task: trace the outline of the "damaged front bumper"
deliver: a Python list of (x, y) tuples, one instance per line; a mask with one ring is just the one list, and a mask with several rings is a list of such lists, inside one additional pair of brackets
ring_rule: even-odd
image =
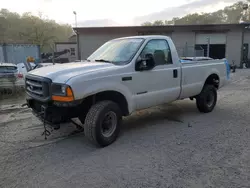
[(56, 128), (62, 123), (70, 122), (72, 117), (73, 118), (74, 118), (79, 116), (79, 106), (81, 101), (76, 101), (69, 103), (59, 103), (51, 101), (47, 102), (43, 102), (30, 98), (26, 98), (28, 107), (32, 109), (32, 113), (42, 121), (50, 125), (55, 128)]

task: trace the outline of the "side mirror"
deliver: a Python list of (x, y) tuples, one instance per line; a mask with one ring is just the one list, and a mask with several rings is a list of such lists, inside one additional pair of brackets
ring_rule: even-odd
[(145, 58), (141, 58), (139, 57), (136, 63), (135, 70), (138, 71), (150, 70), (154, 68), (155, 64), (153, 57), (151, 54), (146, 54)]

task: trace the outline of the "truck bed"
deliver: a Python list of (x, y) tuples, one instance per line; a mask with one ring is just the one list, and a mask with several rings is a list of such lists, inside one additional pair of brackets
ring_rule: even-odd
[[(219, 88), (223, 86), (225, 83), (227, 79), (227, 75), (225, 70), (226, 68), (225, 60), (206, 60), (202, 61), (190, 61), (183, 63), (182, 64), (182, 79), (181, 83), (182, 87), (182, 91), (180, 97), (181, 98), (186, 98), (190, 96), (194, 96), (200, 93), (204, 84), (204, 80), (211, 74), (211, 68), (212, 70), (212, 74), (217, 74), (220, 78)], [(209, 69), (207, 68), (210, 67)]]

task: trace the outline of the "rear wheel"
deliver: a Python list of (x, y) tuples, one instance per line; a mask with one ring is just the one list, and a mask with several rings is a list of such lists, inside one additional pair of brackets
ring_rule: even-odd
[(112, 143), (116, 140), (118, 136), (120, 131), (120, 127), (122, 118), (122, 114), (120, 109), (118, 105), (115, 103), (111, 101), (101, 101), (92, 106), (86, 116), (84, 127), (85, 134), (88, 139), (93, 143), (99, 146), (104, 147), (111, 144)]
[(205, 85), (203, 89), (200, 94), (196, 97), (196, 103), (197, 107), (200, 112), (207, 113), (211, 112), (214, 108), (216, 104), (217, 100), (217, 89), (212, 85)]

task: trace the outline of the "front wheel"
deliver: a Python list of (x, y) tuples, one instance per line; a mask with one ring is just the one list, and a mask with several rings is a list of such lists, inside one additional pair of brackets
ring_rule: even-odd
[(197, 107), (200, 112), (207, 113), (211, 112), (214, 108), (216, 104), (217, 100), (217, 89), (212, 85), (205, 85), (203, 89), (200, 94), (196, 97), (196, 103)]
[(121, 122), (122, 120), (122, 114), (120, 109), (118, 105), (115, 103), (111, 101), (101, 101), (92, 106), (87, 114), (85, 121), (84, 127), (85, 135), (90, 141), (99, 146), (104, 147), (109, 145), (115, 141), (119, 135)]

